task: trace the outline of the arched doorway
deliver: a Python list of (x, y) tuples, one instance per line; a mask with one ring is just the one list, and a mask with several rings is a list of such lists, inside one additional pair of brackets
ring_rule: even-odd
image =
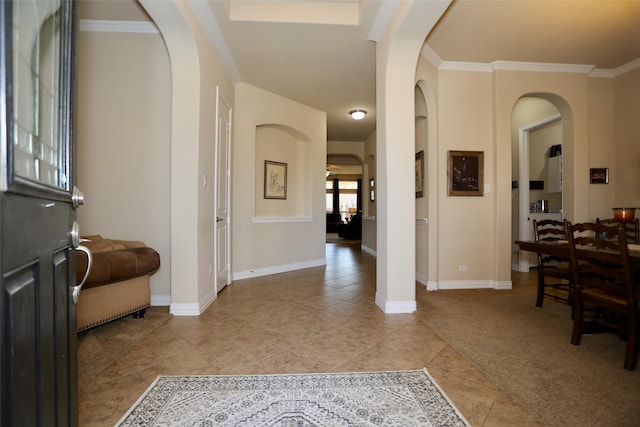
[(327, 158), (326, 177), (326, 200), (325, 204), (327, 243), (333, 243), (343, 240), (360, 240), (362, 236), (363, 192), (363, 161), (358, 156), (351, 154), (329, 154)]
[[(572, 170), (575, 160), (571, 153), (574, 149), (572, 116), (567, 102), (556, 94), (524, 94), (514, 103), (511, 114), (512, 178), (511, 234), (515, 240), (532, 240), (532, 220), (551, 219), (562, 220), (567, 217), (566, 206), (572, 213), (573, 199), (573, 181), (571, 174), (563, 173), (563, 168), (567, 166)], [(520, 252), (517, 246), (513, 243), (511, 261), (513, 271), (529, 271), (529, 267), (535, 264), (531, 254)]]

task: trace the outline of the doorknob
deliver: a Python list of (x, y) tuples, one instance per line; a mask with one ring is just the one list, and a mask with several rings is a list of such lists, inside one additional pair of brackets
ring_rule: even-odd
[(74, 186), (73, 188), (72, 195), (72, 199), (73, 207), (76, 208), (84, 204), (84, 194), (77, 188), (79, 187)]
[(216, 223), (217, 222), (223, 221), (223, 218), (219, 217), (217, 217), (216, 219)]

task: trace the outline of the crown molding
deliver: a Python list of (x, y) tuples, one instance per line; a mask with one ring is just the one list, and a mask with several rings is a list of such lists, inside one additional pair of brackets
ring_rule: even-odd
[(484, 63), (461, 62), (455, 61), (444, 61), (426, 42), (421, 53), (426, 60), (439, 70), (458, 71), (491, 72), (498, 70), (537, 72), (559, 72), (585, 74), (593, 78), (613, 78), (634, 70), (640, 68), (640, 58), (634, 60), (615, 69), (605, 69), (597, 68), (592, 65), (568, 64), (542, 63), (510, 61), (495, 61), (488, 64)]
[(102, 32), (125, 33), (137, 33), (158, 34), (159, 30), (153, 22), (149, 21), (133, 21), (111, 20), (99, 20), (83, 19), (80, 20), (79, 29), (82, 32)]
[(494, 70), (500, 70), (538, 72), (553, 72), (568, 73), (587, 74), (595, 69), (595, 65), (567, 64), (544, 63), (509, 61), (495, 61), (490, 63)]
[(596, 68), (588, 74), (589, 77), (594, 78), (611, 78), (615, 77), (615, 70), (607, 69)]
[(613, 76), (616, 77), (639, 68), (640, 68), (640, 58), (638, 58), (634, 60), (617, 68), (613, 70)]
[(438, 68), (439, 70), (458, 71), (484, 72), (493, 72), (494, 70), (492, 64), (471, 62), (463, 62), (443, 61)]

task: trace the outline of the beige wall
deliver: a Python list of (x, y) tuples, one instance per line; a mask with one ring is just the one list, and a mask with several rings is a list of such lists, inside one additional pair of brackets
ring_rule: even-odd
[[(547, 99), (552, 105), (551, 110), (559, 111), (563, 117), (562, 138), (564, 147), (565, 215), (572, 221), (588, 220), (609, 212), (612, 196), (620, 203), (640, 204), (638, 156), (619, 154), (626, 150), (637, 154), (639, 149), (637, 120), (630, 118), (639, 116), (637, 102), (640, 72), (635, 71), (613, 78), (589, 78), (586, 74), (577, 72), (475, 71), (458, 71), (442, 69), (433, 74), (432, 68), (423, 57), (417, 69), (416, 81), (421, 81), (436, 94), (437, 136), (435, 142), (438, 155), (437, 196), (438, 233), (440, 240), (436, 248), (439, 260), (436, 280), (441, 287), (487, 286), (506, 287), (510, 281), (509, 251), (513, 240), (512, 227), (513, 194), (510, 183), (517, 172), (517, 153), (513, 144), (512, 131), (519, 126), (512, 124), (512, 114), (519, 99), (527, 95)], [(489, 192), (482, 197), (447, 197), (447, 150), (479, 150), (485, 153), (485, 179)], [(611, 184), (607, 186), (589, 185), (588, 180), (588, 167), (610, 167)], [(458, 272), (459, 265), (466, 265), (469, 272)], [(545, 108), (539, 109), (537, 116), (547, 116)], [(615, 164), (608, 160), (615, 151)], [(615, 135), (612, 113), (615, 105)]]
[[(247, 84), (241, 83), (236, 86), (235, 100), (234, 137), (232, 177), (233, 185), (233, 272), (236, 279), (257, 276), (325, 264), (325, 177), (327, 144), (326, 137), (326, 117), (325, 113)], [(293, 191), (286, 200), (263, 200), (264, 159), (288, 163), (288, 181), (295, 189), (299, 184), (301, 191)], [(272, 132), (266, 135), (256, 129), (266, 125), (280, 129), (286, 134), (289, 147), (294, 144), (300, 155), (294, 155), (285, 147), (275, 143)]]
[[(242, 274), (265, 273), (323, 262), (324, 258), (324, 174), (326, 154), (326, 119), (325, 114), (247, 85), (233, 86), (184, 3), (170, 5), (180, 10), (179, 37), (160, 24), (170, 52), (170, 66), (159, 35), (117, 35), (118, 42), (108, 42), (107, 35), (80, 37), (79, 93), (79, 182), (87, 196), (87, 205), (78, 212), (83, 232), (107, 234), (126, 239), (132, 234), (160, 250), (163, 266), (152, 281), (152, 294), (161, 296), (170, 290), (174, 302), (202, 307), (202, 302), (212, 297), (213, 282), (207, 270), (214, 257), (212, 194), (200, 185), (203, 176), (212, 176), (216, 85), (231, 102), (236, 99), (233, 158), (233, 270)], [(438, 70), (421, 57), (414, 80), (427, 90), (429, 144), (426, 176), (429, 190), (429, 281), (442, 284), (503, 287), (510, 279), (512, 149), (511, 145), (512, 111), (518, 99), (530, 93), (551, 100), (564, 117), (563, 131), (566, 188), (565, 211), (570, 220), (586, 220), (610, 212), (611, 203), (640, 205), (638, 155), (640, 70), (631, 71), (613, 78), (590, 78), (580, 73), (502, 71), (484, 72)], [(402, 217), (389, 206), (412, 201), (412, 173), (405, 173), (406, 158), (412, 157), (413, 144), (399, 151), (389, 143), (414, 134), (412, 123), (405, 127), (405, 109), (393, 110), (395, 92), (410, 97), (406, 73), (389, 71), (391, 60), (379, 62), (379, 103), (387, 105), (379, 116), (379, 129), (364, 144), (363, 159), (370, 175), (376, 177), (377, 201), (367, 205), (365, 214), (383, 218), (377, 232), (364, 224), (362, 245), (377, 250), (377, 238), (381, 238), (383, 255), (377, 272), (384, 287), (378, 296), (383, 301), (412, 301), (411, 288), (391, 289), (392, 277), (408, 278), (397, 249), (407, 242), (405, 227), (400, 234), (391, 232)], [(255, 149), (257, 125), (275, 124), (299, 131), (296, 144), (308, 140), (310, 149), (295, 161), (309, 162), (308, 175), (297, 173), (312, 194), (290, 221), (256, 222), (256, 178)], [(448, 197), (447, 192), (447, 150), (479, 150), (485, 152), (485, 182), (490, 190), (482, 197)], [(588, 185), (588, 167), (610, 167), (611, 185)], [(126, 126), (112, 126), (119, 109), (126, 113)], [(393, 60), (393, 48), (382, 45), (381, 54)], [(467, 265), (468, 272), (458, 272), (459, 265)], [(167, 278), (170, 272), (175, 285), (170, 287)], [(401, 194), (389, 194), (398, 186)]]
[[(608, 78), (589, 78), (589, 117), (594, 119), (589, 121), (589, 148), (588, 152), (589, 162), (589, 167), (609, 167), (611, 175), (615, 167), (614, 160), (618, 144), (615, 137), (616, 115), (614, 108), (614, 95), (613, 86), (616, 79)], [(614, 181), (610, 179), (610, 183), (605, 185), (601, 184), (589, 184), (588, 220), (594, 220), (598, 218), (610, 218), (612, 214), (611, 208), (614, 207), (615, 187)], [(588, 175), (583, 179), (588, 180)]]
[(77, 101), (78, 121), (77, 145), (78, 157), (78, 186), (85, 194), (86, 204), (77, 211), (82, 234), (99, 234), (107, 238), (141, 240), (160, 253), (161, 267), (151, 278), (151, 292), (155, 303), (169, 303), (171, 266), (169, 229), (170, 225), (169, 207), (170, 203), (170, 112), (171, 88), (169, 61), (166, 48), (160, 34), (147, 34), (79, 32), (77, 52), (78, 97)]
[[(615, 134), (614, 138), (615, 156), (612, 171), (610, 168), (610, 184), (613, 188), (613, 205), (621, 207), (640, 207), (640, 82), (640, 67), (614, 79), (614, 100)], [(600, 144), (611, 147), (611, 140), (602, 140)], [(593, 167), (603, 167), (594, 161)], [(611, 211), (606, 212), (611, 216)]]
[[(440, 72), (439, 81), (438, 114), (439, 124), (438, 157), (438, 168), (441, 172), (438, 186), (440, 218), (438, 231), (441, 236), (439, 250), (440, 263), (438, 267), (440, 281), (461, 281), (495, 279), (494, 262), (488, 262), (495, 250), (496, 238), (495, 207), (494, 142), (492, 109), (493, 105), (493, 76), (489, 73), (477, 73), (454, 71)], [(447, 195), (447, 178), (448, 158), (446, 153), (451, 150), (484, 151), (484, 183), (492, 190), (481, 197), (452, 197)], [(459, 272), (459, 266), (467, 266), (467, 271)]]

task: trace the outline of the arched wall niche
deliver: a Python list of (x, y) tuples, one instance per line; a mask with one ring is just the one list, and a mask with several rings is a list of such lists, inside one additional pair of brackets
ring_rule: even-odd
[(425, 97), (419, 85), (416, 85), (414, 89), (415, 93), (414, 99), (415, 105), (415, 141), (416, 163), (416, 193), (415, 204), (416, 226), (416, 280), (423, 285), (427, 284), (429, 255), (428, 246), (429, 237), (428, 230), (428, 201), (429, 192), (425, 175), (427, 171), (428, 157), (428, 134), (427, 109)]
[[(432, 88), (425, 80), (419, 79), (415, 86), (416, 108), (415, 113), (417, 126), (419, 118), (424, 121), (426, 140), (426, 145), (424, 149), (424, 179), (423, 190), (425, 194), (424, 206), (420, 213), (424, 219), (426, 231), (426, 240), (424, 250), (426, 258), (424, 267), (416, 264), (417, 278), (420, 283), (426, 286), (428, 290), (438, 290), (439, 259), (438, 255), (439, 241), (438, 200), (439, 194), (438, 190), (440, 183), (438, 162), (437, 113), (435, 98)], [(416, 218), (421, 218), (416, 211)]]
[[(312, 203), (311, 172), (312, 168), (311, 157), (310, 138), (298, 130), (284, 125), (276, 124), (263, 124), (256, 126), (255, 145), (255, 166), (256, 170), (255, 179), (255, 217), (307, 217), (312, 216)], [(265, 197), (265, 183), (268, 179), (266, 169), (266, 161), (281, 163), (286, 165), (286, 190), (285, 199), (269, 199)]]

